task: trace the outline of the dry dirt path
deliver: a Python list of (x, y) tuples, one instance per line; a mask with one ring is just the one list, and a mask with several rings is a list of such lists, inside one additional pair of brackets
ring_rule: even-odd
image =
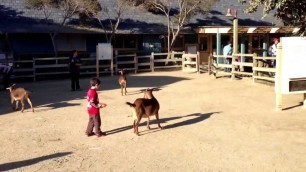
[[(170, 171), (268, 171), (306, 171), (306, 109), (299, 105), (302, 99), (302, 95), (296, 95), (284, 96), (284, 112), (274, 112), (274, 103), (275, 97), (273, 87), (261, 84), (253, 84), (249, 78), (232, 81), (228, 78), (215, 79), (207, 74), (192, 74), (180, 72), (157, 72), (133, 75), (128, 75), (128, 96), (121, 96), (116, 76), (112, 77), (102, 77), (102, 86), (99, 92), (100, 100), (107, 103), (108, 107), (102, 110), (102, 130), (107, 132), (108, 136), (104, 138), (86, 137), (84, 133), (87, 124), (86, 103), (85, 97), (89, 78), (81, 79), (81, 85), (84, 90), (79, 92), (69, 92), (69, 81), (55, 81), (18, 84), (33, 91), (32, 95), (36, 113), (31, 113), (28, 107), (24, 113), (10, 111), (7, 92), (0, 92), (0, 171), (10, 170), (15, 171), (135, 171), (143, 172)], [(147, 87), (161, 87), (160, 91), (153, 93), (161, 104), (160, 114), (163, 130), (159, 130), (153, 116), (151, 126), (152, 130), (148, 131), (144, 124), (139, 128), (141, 136), (136, 136), (132, 131), (132, 120), (129, 107), (124, 103), (143, 96), (137, 91)]]

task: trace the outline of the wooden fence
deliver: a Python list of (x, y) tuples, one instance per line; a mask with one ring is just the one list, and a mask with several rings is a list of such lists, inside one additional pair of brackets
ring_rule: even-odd
[[(164, 70), (176, 68), (181, 68), (182, 64), (182, 56), (184, 52), (173, 52), (169, 54), (167, 53), (156, 53), (152, 52), (151, 55), (148, 55), (138, 56), (135, 54), (115, 55), (114, 60), (115, 66), (114, 64), (115, 69), (113, 70), (117, 70), (123, 68), (127, 70), (133, 71), (134, 73), (146, 71), (149, 72), (153, 72), (157, 70)], [(170, 58), (167, 57), (170, 56)]]
[(253, 82), (254, 82), (258, 79), (262, 80), (266, 80), (275, 82), (275, 78), (276, 68), (274, 68), (271, 64), (272, 61), (276, 62), (276, 58), (274, 57), (259, 57), (255, 54), (253, 58)]
[(194, 72), (198, 72), (199, 74), (200, 70), (199, 57), (199, 52), (196, 54), (183, 54), (182, 59), (182, 69), (183, 71)]
[[(263, 80), (275, 82), (275, 78), (274, 78), (276, 70), (274, 67), (271, 67), (271, 61), (276, 61), (276, 57), (260, 57), (256, 55), (258, 54), (234, 54), (231, 56), (215, 55), (210, 57), (209, 64), (209, 74), (213, 73), (214, 74), (216, 78), (220, 76), (231, 76), (232, 80), (236, 75), (243, 76), (251, 76), (253, 79), (253, 83), (257, 80)], [(231, 64), (227, 63), (218, 63), (218, 62), (217, 58), (226, 59), (224, 58), (230, 59), (232, 60)]]
[[(82, 64), (80, 71), (80, 75), (85, 76), (92, 76), (104, 74), (108, 75), (108, 74), (112, 75), (119, 69), (124, 68), (128, 70), (136, 73), (145, 71), (149, 72), (153, 72), (159, 70), (180, 69), (182, 66), (182, 56), (184, 52), (173, 52), (169, 54), (167, 53), (151, 53), (151, 55), (137, 56), (136, 53), (125, 54), (115, 55), (113, 60), (99, 60), (97, 64), (97, 57), (81, 58)], [(11, 63), (13, 63), (14, 70), (12, 78), (16, 80), (35, 81), (47, 79), (65, 77), (69, 75), (69, 71), (68, 64), (69, 57), (49, 57), (47, 58), (34, 58), (30, 60), (15, 60)], [(98, 63), (99, 68), (96, 67)], [(170, 56), (170, 59), (167, 57)]]

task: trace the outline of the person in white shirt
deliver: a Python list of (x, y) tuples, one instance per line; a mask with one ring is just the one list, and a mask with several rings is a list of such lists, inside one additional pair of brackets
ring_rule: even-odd
[[(278, 38), (274, 38), (273, 41), (274, 43), (271, 47), (271, 55), (272, 57), (276, 57), (277, 53), (277, 45), (279, 42)], [(272, 60), (271, 62), (272, 64), (271, 65), (272, 67), (276, 67), (276, 60)]]
[[(226, 57), (229, 56), (233, 55), (232, 54), (232, 44), (230, 40), (228, 43), (228, 45), (224, 46), (223, 50), (224, 60), (225, 64), (231, 64), (231, 58)], [(227, 72), (230, 72), (230, 68), (225, 68), (226, 73)]]
[(272, 46), (272, 56), (276, 57), (277, 53), (277, 45), (279, 41), (278, 38), (274, 38), (273, 40), (274, 44)]

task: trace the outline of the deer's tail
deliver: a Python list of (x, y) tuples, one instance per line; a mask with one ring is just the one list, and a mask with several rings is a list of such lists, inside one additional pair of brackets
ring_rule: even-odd
[(125, 103), (131, 107), (136, 107), (136, 105), (132, 103), (128, 102)]

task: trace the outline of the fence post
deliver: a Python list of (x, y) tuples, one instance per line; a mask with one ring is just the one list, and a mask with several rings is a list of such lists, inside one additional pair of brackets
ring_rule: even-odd
[(303, 96), (303, 107), (306, 108), (306, 93), (304, 93)]
[(151, 71), (154, 72), (154, 52), (152, 52), (151, 55), (150, 59), (150, 63)]
[(232, 81), (235, 77), (235, 68), (234, 64), (235, 60), (235, 55), (237, 54), (233, 54), (232, 57), (232, 62), (231, 67), (232, 65), (231, 74), (231, 79)]
[[(115, 54), (112, 60), (112, 64), (111, 62), (112, 66), (113, 71), (114, 71), (114, 67), (115, 68), (115, 72), (117, 75), (116, 71), (118, 70), (118, 63), (117, 65), (118, 60), (117, 56), (119, 53), (119, 51), (117, 50), (115, 50)], [(112, 74), (113, 77), (114, 72)]]
[(281, 40), (277, 46), (277, 54), (276, 75), (275, 81), (276, 93), (276, 111), (282, 111), (282, 65), (282, 51), (283, 45), (282, 47), (282, 42)]
[(256, 59), (257, 55), (255, 52), (253, 55), (253, 74), (252, 79), (253, 77), (253, 83), (255, 83), (256, 79), (255, 80), (255, 76), (257, 76), (257, 73), (259, 73), (254, 70), (254, 67), (258, 67), (257, 66), (258, 59), (257, 58)]
[[(99, 77), (99, 58), (98, 53), (96, 53), (96, 76)], [(99, 52), (98, 51), (98, 46), (96, 46), (96, 52)]]
[(200, 60), (200, 55), (199, 51), (197, 51), (196, 64), (196, 69), (198, 74), (200, 74), (200, 68), (199, 70)]
[(134, 57), (134, 61), (135, 71), (135, 75), (137, 73), (138, 67), (138, 63), (137, 54), (135, 52)]
[(35, 68), (36, 62), (35, 57), (33, 57), (33, 79), (35, 83), (36, 79), (36, 66)]

